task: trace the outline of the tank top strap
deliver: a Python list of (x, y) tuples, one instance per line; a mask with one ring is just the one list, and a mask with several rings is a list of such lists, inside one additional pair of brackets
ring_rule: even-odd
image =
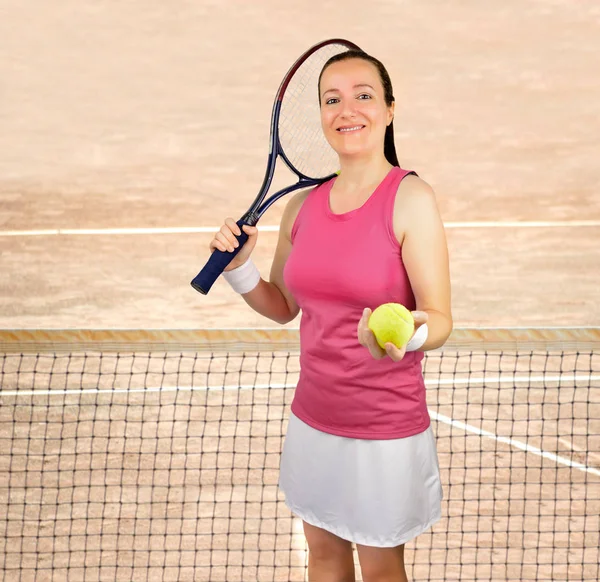
[(392, 171), (393, 173), (388, 185), (384, 190), (381, 197), (381, 202), (384, 207), (384, 211), (388, 217), (393, 211), (397, 191), (403, 179), (408, 175), (418, 175), (413, 171), (403, 169), (399, 167), (395, 167)]
[(385, 226), (389, 239), (395, 247), (399, 244), (394, 229), (394, 208), (397, 192), (401, 182), (408, 175), (418, 175), (413, 171), (407, 170), (397, 167), (392, 170), (394, 173), (386, 189), (382, 194), (378, 207), (379, 215)]

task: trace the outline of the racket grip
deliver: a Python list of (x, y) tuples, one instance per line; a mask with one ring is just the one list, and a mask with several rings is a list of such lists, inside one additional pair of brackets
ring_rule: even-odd
[(249, 237), (242, 229), (242, 225), (247, 224), (242, 218), (235, 224), (237, 224), (241, 231), (241, 235), (235, 237), (240, 245), (231, 252), (225, 252), (215, 249), (206, 264), (194, 279), (190, 283), (193, 288), (204, 295), (208, 294), (209, 290), (247, 241)]

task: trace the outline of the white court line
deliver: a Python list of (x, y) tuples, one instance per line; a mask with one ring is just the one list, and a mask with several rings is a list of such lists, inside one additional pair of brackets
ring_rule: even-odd
[(449, 222), (444, 224), (445, 228), (548, 228), (583, 227), (600, 227), (600, 221), (596, 220), (567, 220), (563, 221), (477, 221)]
[[(0, 396), (25, 396), (83, 394), (99, 394), (165, 392), (188, 391), (225, 390), (283, 388), (294, 388), (296, 384), (285, 384), (251, 385), (234, 386), (236, 385), (208, 387), (156, 387), (140, 389), (128, 389), (106, 390), (91, 389), (81, 390), (45, 390), (23, 391), (0, 391)], [(512, 438), (500, 436), (496, 434), (456, 420), (431, 410), (429, 410), (431, 418), (448, 425), (503, 443), (521, 450), (550, 460), (558, 464), (562, 464), (581, 471), (600, 476), (600, 470), (545, 451)], [(435, 381), (427, 381), (426, 385), (453, 385), (474, 383), (474, 379), (451, 379)], [(506, 380), (510, 382), (530, 382), (532, 377), (513, 378), (481, 378), (480, 380), (487, 382), (502, 382)], [(587, 374), (569, 376), (573, 379), (600, 379), (600, 377)], [(539, 376), (540, 381), (548, 381), (548, 377)], [(562, 377), (553, 376), (555, 382)]]
[[(98, 394), (102, 393), (113, 394), (171, 392), (182, 392), (216, 390), (228, 391), (235, 390), (286, 389), (295, 388), (297, 383), (272, 383), (268, 384), (259, 384), (225, 385), (221, 384), (196, 386), (158, 386), (142, 388), (129, 388), (105, 390), (95, 388), (76, 390), (71, 389), (65, 390), (56, 389), (46, 390), (24, 390), (14, 391), (0, 390), (0, 396), (30, 396), (84, 394)], [(585, 382), (600, 381), (600, 375), (584, 374), (545, 375), (531, 376), (499, 377), (488, 376), (484, 377), (451, 378), (434, 380), (425, 380), (425, 386), (448, 386), (490, 384), (520, 384), (556, 382), (567, 383), (580, 381)]]
[(564, 438), (559, 438), (558, 441), (565, 446), (575, 452), (585, 453), (591, 458), (600, 462), (600, 453), (595, 453), (587, 451), (581, 447), (577, 446), (572, 442)]
[[(0, 231), (0, 236), (8, 237), (21, 236), (66, 236), (71, 235), (75, 236), (100, 235), (135, 235), (158, 234), (201, 234), (214, 233), (218, 231), (220, 227), (215, 226), (213, 227), (160, 227), (138, 228), (107, 228), (85, 229), (50, 229), (28, 230), (14, 230)], [(263, 232), (278, 232), (279, 226), (260, 226), (259, 230)]]
[[(217, 232), (220, 227), (216, 226), (208, 226), (206, 227), (159, 227), (137, 228), (103, 228), (81, 229), (62, 228), (52, 229), (8, 230), (0, 231), (0, 237), (37, 236), (79, 236), (102, 235), (136, 235), (159, 234), (205, 234)], [(559, 228), (586, 227), (600, 227), (600, 220), (568, 220), (564, 221), (480, 221), (450, 222), (445, 223), (445, 229), (462, 228), (466, 229), (473, 228)], [(279, 225), (266, 225), (257, 227), (263, 232), (279, 232)]]
[(562, 464), (600, 477), (600, 470), (589, 467), (584, 464), (570, 460), (511, 438), (499, 436), (493, 433), (462, 422), (430, 410), (430, 414), (433, 419), (448, 425), (482, 436), (486, 437), (519, 449), (525, 452), (530, 453), (551, 460), (558, 464)]
[(95, 388), (78, 390), (41, 390), (19, 391), (0, 391), (0, 396), (29, 396), (52, 395), (96, 394), (124, 394), (170, 392), (219, 391), (231, 391), (257, 389), (271, 389), (295, 388), (297, 384), (280, 384), (275, 383), (271, 384), (241, 385), (220, 385), (198, 386), (177, 386), (161, 387), (161, 386), (142, 388), (129, 388), (104, 390)]

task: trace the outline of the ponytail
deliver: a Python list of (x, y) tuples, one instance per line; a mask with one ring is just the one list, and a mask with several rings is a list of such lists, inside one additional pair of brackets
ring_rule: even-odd
[(388, 162), (393, 166), (400, 166), (397, 155), (395, 146), (393, 125), (393, 121), (387, 126), (384, 139), (384, 154)]

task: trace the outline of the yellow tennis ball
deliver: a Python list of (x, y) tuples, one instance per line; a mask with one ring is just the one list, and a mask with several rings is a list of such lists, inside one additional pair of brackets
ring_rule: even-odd
[(379, 306), (372, 313), (369, 319), (368, 326), (373, 332), (378, 343), (382, 349), (385, 349), (385, 344), (389, 342), (401, 348), (407, 344), (414, 332), (414, 319), (410, 311), (402, 305), (397, 303), (387, 303)]

